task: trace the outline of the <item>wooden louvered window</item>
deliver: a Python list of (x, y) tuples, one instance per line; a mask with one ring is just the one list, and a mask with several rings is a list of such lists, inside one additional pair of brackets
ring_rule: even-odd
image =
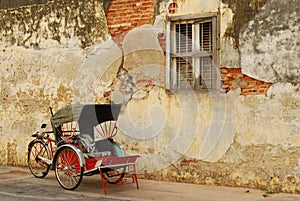
[(209, 89), (215, 89), (219, 86), (217, 77), (218, 59), (218, 29), (217, 16), (190, 19), (190, 18), (181, 20), (178, 16), (174, 19), (171, 19), (169, 23), (169, 31), (167, 40), (169, 45), (169, 49), (167, 57), (167, 68), (169, 72), (167, 72), (167, 86), (172, 90), (186, 90), (190, 89), (194, 90)]

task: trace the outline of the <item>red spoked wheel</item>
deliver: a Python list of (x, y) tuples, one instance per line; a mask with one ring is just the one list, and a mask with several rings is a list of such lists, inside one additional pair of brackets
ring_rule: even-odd
[(71, 147), (62, 147), (62, 148), (58, 150), (55, 156), (54, 162), (55, 174), (57, 179), (59, 183), (64, 189), (69, 190), (73, 190), (77, 188), (80, 184), (82, 180), (84, 168), (81, 164), (80, 159), (81, 161), (80, 157), (76, 151)]
[(28, 159), (27, 157), (28, 166), (31, 172), (35, 177), (40, 178), (44, 178), (48, 173), (52, 162), (51, 161), (51, 156), (49, 148), (43, 141), (39, 140), (35, 140), (31, 142), (28, 147)]

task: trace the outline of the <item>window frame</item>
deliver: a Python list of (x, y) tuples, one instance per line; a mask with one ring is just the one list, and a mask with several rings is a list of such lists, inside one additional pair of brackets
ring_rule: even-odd
[[(178, 93), (190, 91), (196, 91), (200, 92), (207, 91), (220, 91), (221, 84), (219, 68), (219, 58), (220, 42), (219, 38), (220, 34), (220, 29), (219, 12), (215, 12), (211, 13), (195, 14), (189, 15), (185, 15), (167, 16), (166, 33), (166, 88), (171, 91)], [(189, 89), (180, 89), (177, 83), (176, 78), (177, 74), (176, 70), (176, 66), (172, 60), (172, 58), (176, 57), (185, 56), (191, 56), (193, 61), (193, 67), (194, 65), (195, 58), (200, 58), (207, 55), (208, 52), (212, 57), (212, 88), (200, 88), (197, 84)], [(176, 45), (174, 44), (176, 40), (176, 33), (175, 29), (176, 24), (183, 24), (192, 23), (192, 33), (195, 37), (195, 33), (199, 34), (195, 27), (199, 26), (206, 22), (212, 22), (212, 39), (213, 47), (212, 51), (195, 51), (195, 42), (192, 43), (193, 51), (181, 54), (176, 53)], [(195, 66), (194, 69), (194, 76), (198, 76), (195, 73)], [(199, 41), (199, 35), (198, 37), (197, 41)]]

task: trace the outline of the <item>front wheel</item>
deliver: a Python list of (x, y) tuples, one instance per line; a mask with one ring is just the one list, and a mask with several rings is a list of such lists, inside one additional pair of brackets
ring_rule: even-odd
[(71, 147), (64, 147), (60, 149), (59, 149), (56, 154), (54, 164), (55, 174), (57, 179), (59, 183), (64, 189), (69, 190), (73, 190), (77, 188), (81, 182), (82, 180), (84, 167), (82, 165), (81, 167), (80, 157), (76, 151)]
[(35, 177), (39, 178), (43, 178), (48, 174), (51, 164), (51, 155), (50, 151), (48, 147), (43, 141), (39, 140), (35, 140), (31, 142), (28, 147), (28, 159), (27, 157), (28, 166), (31, 172)]

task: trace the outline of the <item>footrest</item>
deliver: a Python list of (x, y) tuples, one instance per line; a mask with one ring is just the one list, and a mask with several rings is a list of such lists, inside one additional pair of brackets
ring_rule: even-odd
[(100, 160), (102, 160), (100, 168), (102, 169), (105, 168), (111, 168), (124, 167), (132, 165), (134, 165), (136, 161), (139, 156), (137, 155), (132, 155), (134, 156), (129, 156), (119, 157), (115, 156), (103, 158)]
[[(134, 155), (132, 156), (123, 156), (125, 157), (112, 156), (101, 158), (98, 159), (96, 166), (99, 170), (102, 183), (103, 191), (104, 189), (104, 193), (106, 196), (106, 187), (108, 186), (108, 182), (105, 179), (103, 175), (106, 174), (111, 171), (115, 171), (115, 170), (120, 168), (124, 168), (123, 170), (124, 172), (120, 174), (121, 173), (115, 174), (118, 175), (123, 175), (122, 177), (126, 174), (131, 174), (132, 176), (132, 183), (136, 183), (137, 190), (139, 188), (138, 181), (136, 173), (136, 168), (135, 163), (139, 155)], [(128, 168), (128, 171), (125, 171), (126, 168)]]

